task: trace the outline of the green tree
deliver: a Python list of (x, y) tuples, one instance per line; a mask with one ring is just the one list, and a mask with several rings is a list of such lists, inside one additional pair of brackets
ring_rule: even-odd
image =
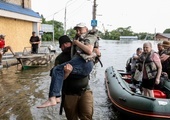
[(110, 33), (110, 39), (113, 40), (119, 40), (120, 36), (120, 32), (119, 32), (116, 30), (112, 30)]
[[(103, 38), (101, 39), (114, 40), (119, 40), (120, 38), (120, 36), (139, 36), (137, 37), (141, 40), (143, 40), (147, 37), (146, 36), (148, 37), (146, 38), (151, 40), (155, 37), (153, 36), (155, 35), (144, 32), (139, 33), (135, 33), (131, 30), (131, 26), (130, 26), (123, 28), (124, 27), (120, 27), (115, 30), (110, 30), (112, 31), (105, 30), (105, 31), (103, 34), (100, 30), (98, 33), (99, 37)], [(61, 22), (50, 20), (51, 21), (46, 21), (46, 19), (42, 16), (44, 15), (41, 15), (42, 19), (42, 24), (49, 24), (53, 25), (54, 22), (54, 39), (55, 41), (59, 39), (59, 37), (63, 35), (64, 33), (63, 23)], [(42, 36), (42, 40), (45, 41), (52, 41), (53, 34), (51, 33), (46, 33)], [(73, 39), (76, 33), (76, 31), (72, 28), (71, 28), (66, 31), (66, 32), (68, 36), (72, 39)], [(165, 30), (164, 33), (170, 33), (170, 28), (169, 28)]]
[(133, 35), (133, 31), (131, 31), (131, 26), (129, 26), (126, 28), (120, 27), (115, 30), (120, 33), (121, 36), (132, 36)]
[(163, 34), (164, 33), (170, 33), (170, 28), (166, 28), (168, 29), (164, 30)]
[(146, 38), (147, 34), (146, 32), (142, 32), (138, 34), (138, 39), (143, 40)]
[[(62, 22), (54, 21), (56, 20), (52, 21), (54, 20), (46, 21), (45, 18), (44, 19), (43, 15), (41, 15), (42, 19), (42, 24), (48, 24), (53, 25), (54, 23), (54, 39), (55, 41), (59, 39), (60, 36), (64, 34), (63, 22), (62, 24)], [(42, 37), (42, 41), (52, 41), (53, 37), (53, 33), (49, 32), (45, 33), (44, 33)]]
[(120, 38), (120, 36), (130, 36), (134, 35), (133, 31), (131, 31), (131, 26), (129, 26), (125, 28), (121, 27), (120, 27), (115, 30), (113, 30), (110, 32), (106, 30), (105, 33), (106, 34), (102, 34), (102, 38), (105, 39), (115, 40), (119, 40)]
[(44, 25), (46, 21), (44, 17), (43, 18), (43, 14), (42, 16), (41, 14), (42, 22)]
[(71, 28), (67, 30), (67, 34), (72, 40), (76, 34), (76, 31), (73, 29)]
[(110, 39), (110, 38), (109, 35), (110, 37), (110, 32), (107, 31), (109, 30), (106, 30), (102, 37), (104, 39)]

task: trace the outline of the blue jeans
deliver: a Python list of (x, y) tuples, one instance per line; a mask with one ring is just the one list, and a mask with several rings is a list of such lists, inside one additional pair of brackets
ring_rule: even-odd
[(86, 62), (84, 59), (78, 56), (75, 57), (69, 61), (64, 63), (60, 65), (55, 66), (52, 71), (52, 76), (51, 76), (52, 78), (50, 86), (49, 97), (58, 96), (58, 97), (61, 96), (61, 90), (63, 85), (64, 75), (65, 74), (64, 71), (64, 66), (67, 64), (71, 64), (73, 67), (73, 71), (72, 69), (71, 75), (75, 75), (75, 77), (80, 76), (78, 77), (82, 78), (89, 75), (93, 68), (94, 63), (91, 61)]

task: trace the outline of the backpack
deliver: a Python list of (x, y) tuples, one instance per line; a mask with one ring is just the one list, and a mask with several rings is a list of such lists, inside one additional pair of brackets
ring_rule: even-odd
[(132, 57), (131, 57), (127, 60), (126, 65), (126, 72), (131, 72), (131, 69)]

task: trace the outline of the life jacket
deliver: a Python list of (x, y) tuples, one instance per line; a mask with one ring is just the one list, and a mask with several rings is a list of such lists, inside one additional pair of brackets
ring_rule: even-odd
[(60, 106), (59, 114), (62, 115), (63, 108), (65, 99), (65, 95), (77, 95), (81, 96), (86, 90), (90, 89), (89, 86), (89, 76), (79, 79), (75, 78), (75, 75), (72, 75), (71, 77), (71, 73), (69, 77), (68, 75), (68, 78), (64, 80), (62, 91), (62, 100)]
[[(162, 71), (167, 73), (170, 80), (170, 57), (163, 62), (162, 63)], [(166, 49), (165, 48), (165, 53), (163, 54), (170, 55), (170, 48)]]
[(164, 54), (169, 55), (170, 55), (170, 48), (164, 50)]
[(77, 74), (75, 77), (75, 75), (71, 75), (71, 73), (65, 81), (64, 79), (64, 82), (62, 90), (63, 90), (64, 94), (69, 95), (69, 94), (73, 95), (74, 94), (81, 95), (82, 92), (87, 89), (87, 87), (89, 83), (89, 76), (83, 77), (82, 79), (82, 76), (80, 80), (80, 78), (76, 78)]
[[(86, 44), (86, 41), (89, 40), (94, 41), (94, 48), (97, 48), (98, 47), (97, 44), (98, 46), (97, 41), (98, 40), (97, 36), (87, 33), (88, 34), (84, 34), (80, 36), (75, 36), (74, 40), (75, 39), (76, 41), (78, 39), (81, 43)], [(82, 50), (80, 49), (82, 48), (80, 48), (75, 45), (74, 46), (73, 44), (72, 49), (74, 49), (71, 54), (71, 56), (72, 56), (78, 53), (79, 54), (87, 54)]]
[(132, 57), (131, 57), (127, 60), (126, 65), (126, 72), (131, 72), (131, 67)]
[(146, 69), (146, 73), (149, 80), (150, 79), (156, 78), (158, 68), (157, 67), (155, 63), (151, 58), (154, 53), (157, 53), (155, 51), (151, 51), (148, 55), (147, 57), (143, 52), (141, 56), (140, 56), (138, 68), (141, 72), (142, 68), (144, 62), (144, 68)]
[(0, 40), (0, 48), (4, 48), (5, 44), (5, 41), (1, 39)]
[[(95, 57), (95, 52), (92, 53), (92, 55), (88, 55), (83, 51), (79, 48), (74, 45), (73, 44), (71, 51), (71, 55), (73, 58), (73, 55), (77, 54), (81, 56), (85, 61), (92, 60), (95, 64), (97, 60), (101, 65), (103, 68), (103, 65), (99, 57), (101, 57), (96, 55)], [(85, 41), (88, 40), (93, 40), (94, 42), (94, 48), (98, 48), (99, 46), (99, 41), (98, 37), (97, 37), (95, 32), (93, 32), (89, 31), (88, 33), (80, 37), (77, 37), (76, 35), (75, 39), (79, 39), (79, 41), (85, 44)]]
[(161, 57), (162, 54), (166, 54), (166, 50), (160, 50), (162, 51), (158, 51), (158, 53)]
[(136, 64), (138, 64), (138, 60), (134, 59), (134, 56), (133, 56), (129, 58), (126, 63), (126, 72), (135, 73), (136, 68)]

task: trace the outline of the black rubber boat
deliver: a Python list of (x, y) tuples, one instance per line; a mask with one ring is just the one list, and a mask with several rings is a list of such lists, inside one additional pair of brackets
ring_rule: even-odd
[(170, 120), (170, 81), (167, 79), (161, 79), (159, 89), (155, 90), (154, 91), (155, 98), (147, 97), (143, 95), (138, 87), (133, 88), (131, 82), (130, 78), (124, 78), (124, 75), (126, 75), (126, 73), (121, 72), (117, 70), (112, 66), (110, 67), (108, 67), (105, 72), (105, 79), (106, 87), (109, 99), (110, 99), (113, 104), (117, 109), (119, 111), (124, 113), (135, 117), (140, 118), (143, 120), (145, 119), (154, 120)]

